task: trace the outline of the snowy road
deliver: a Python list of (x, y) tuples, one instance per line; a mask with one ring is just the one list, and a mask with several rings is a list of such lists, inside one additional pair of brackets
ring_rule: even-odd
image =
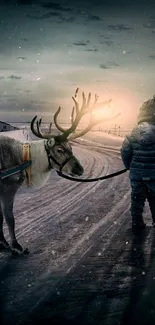
[[(16, 218), (16, 233), (20, 243), (30, 249), (30, 255), (16, 258), (6, 253), (0, 253), (0, 303), (2, 324), (7, 325), (40, 323), (51, 324), (97, 325), (102, 324), (108, 325), (125, 324), (137, 324), (131, 312), (135, 307), (140, 310), (138, 318), (143, 311), (142, 320), (148, 320), (148, 315), (141, 306), (146, 305), (146, 295), (149, 294), (145, 287), (145, 282), (150, 289), (150, 293), (152, 298), (155, 275), (153, 264), (155, 260), (154, 248), (155, 238), (152, 228), (148, 226), (144, 235), (139, 238), (135, 237), (130, 230), (131, 225), (129, 211), (130, 188), (127, 173), (108, 180), (92, 183), (74, 183), (61, 178), (54, 172), (45, 188), (31, 192), (21, 190), (16, 197), (14, 211)], [(122, 163), (117, 153), (106, 152), (103, 148), (81, 143), (72, 147), (85, 168), (85, 176), (94, 177), (110, 173), (123, 168)], [(153, 305), (155, 299), (150, 298), (149, 314), (150, 320), (154, 318)], [(152, 223), (148, 214), (148, 224)], [(8, 233), (6, 228), (6, 238)]]

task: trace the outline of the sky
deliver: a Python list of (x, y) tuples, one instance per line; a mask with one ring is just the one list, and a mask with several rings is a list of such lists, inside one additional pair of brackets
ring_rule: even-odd
[[(99, 96), (99, 104), (105, 100), (112, 99), (110, 107), (106, 106), (102, 111), (102, 117), (120, 112), (122, 114), (116, 119), (111, 121), (112, 124), (128, 125), (134, 123), (141, 104), (155, 94), (155, 5), (153, 0), (129, 0), (55, 0), (51, 1), (41, 0), (36, 1), (30, 0), (0, 0), (0, 120), (11, 122), (30, 121), (35, 114), (41, 115), (46, 120), (52, 120), (54, 112), (61, 106), (60, 122), (69, 122), (71, 112), (73, 105), (72, 97), (76, 88), (80, 87), (79, 103), (81, 98), (81, 92), (84, 91), (86, 95), (91, 92), (93, 97), (96, 92)], [(100, 117), (99, 112), (96, 116)]]

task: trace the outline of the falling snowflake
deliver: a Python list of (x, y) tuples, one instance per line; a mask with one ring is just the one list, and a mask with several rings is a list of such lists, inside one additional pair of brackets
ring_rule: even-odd
[(121, 53), (126, 54), (127, 53), (126, 50), (122, 50), (124, 51)]
[(85, 220), (88, 221), (89, 219), (89, 217), (86, 217)]
[(39, 63), (41, 61), (38, 60), (35, 62)]
[(130, 242), (126, 241), (126, 245)]
[(101, 256), (101, 252), (100, 253), (99, 251), (98, 256)]
[(55, 251), (53, 249), (52, 251), (52, 255), (55, 255)]
[(145, 273), (146, 272), (142, 271), (142, 275), (145, 275)]

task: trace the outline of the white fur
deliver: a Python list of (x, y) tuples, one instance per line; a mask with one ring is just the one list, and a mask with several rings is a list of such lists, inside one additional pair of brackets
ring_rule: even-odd
[[(35, 141), (31, 141), (29, 142), (30, 146), (30, 159), (32, 160), (31, 171), (31, 179), (32, 187), (39, 188), (45, 185), (47, 182), (49, 178), (51, 173), (51, 169), (49, 169), (49, 164), (45, 147), (45, 141), (43, 140), (39, 140)], [(23, 185), (27, 184), (26, 183), (26, 181), (24, 181)]]

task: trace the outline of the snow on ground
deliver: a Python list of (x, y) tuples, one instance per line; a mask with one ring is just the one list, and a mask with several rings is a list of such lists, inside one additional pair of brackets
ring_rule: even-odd
[(115, 146), (120, 147), (124, 139), (124, 137), (120, 137), (115, 135), (111, 135), (106, 133), (95, 131), (91, 131), (81, 138), (78, 139), (82, 139), (89, 140), (102, 144), (102, 145)]

